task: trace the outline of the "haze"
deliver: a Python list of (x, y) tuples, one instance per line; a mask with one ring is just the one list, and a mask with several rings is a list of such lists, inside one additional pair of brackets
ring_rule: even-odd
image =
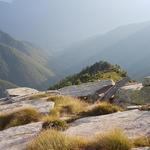
[[(137, 22), (142, 22), (150, 20), (150, 0), (89, 0), (15, 0), (7, 5), (0, 10), (0, 18), (1, 22), (0, 25), (0, 29), (14, 36), (15, 38), (32, 42), (44, 47), (51, 49), (61, 49), (73, 43), (94, 35), (97, 35), (108, 31), (119, 26)], [(0, 3), (0, 9), (3, 4)], [(2, 0), (6, 2), (10, 0)]]

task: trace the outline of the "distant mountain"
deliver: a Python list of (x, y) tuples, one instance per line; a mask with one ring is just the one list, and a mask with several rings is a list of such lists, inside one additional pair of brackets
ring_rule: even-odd
[(53, 86), (50, 87), (50, 89), (59, 89), (66, 86), (74, 85), (78, 85), (83, 83), (92, 82), (98, 80), (104, 80), (111, 79), (115, 81), (118, 81), (122, 79), (122, 78), (127, 76), (127, 74), (121, 67), (117, 65), (113, 65), (105, 61), (102, 61), (95, 63), (92, 65), (87, 67), (78, 73), (71, 76), (69, 76), (65, 78)]
[(12, 85), (13, 88), (15, 86), (13, 85), (22, 86), (27, 86), (41, 89), (46, 87), (50, 84), (50, 80), (54, 78), (55, 76), (53, 71), (47, 66), (48, 57), (44, 52), (44, 50), (41, 50), (35, 47), (31, 44), (27, 42), (22, 42), (14, 39), (9, 35), (1, 31), (0, 32), (0, 80), (4, 82), (0, 82), (0, 86), (4, 88), (1, 83), (9, 83), (7, 82), (11, 83), (6, 85)]
[(105, 34), (82, 41), (80, 43), (76, 43), (73, 45), (64, 50), (62, 54), (58, 56), (59, 63), (59, 67), (64, 69), (60, 70), (65, 74), (70, 74), (74, 72), (77, 72), (82, 68), (96, 61), (101, 60), (106, 60), (116, 64), (120, 65), (128, 71), (131, 76), (139, 79), (140, 78), (147, 75), (150, 75), (149, 57), (150, 55), (150, 41), (149, 43), (150, 35), (150, 22), (145, 22), (145, 23), (126, 25), (128, 26), (123, 26), (113, 30)]

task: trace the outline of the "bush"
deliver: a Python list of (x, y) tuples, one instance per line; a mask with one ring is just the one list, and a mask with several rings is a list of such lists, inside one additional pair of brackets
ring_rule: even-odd
[(11, 127), (27, 124), (32, 122), (36, 122), (39, 121), (40, 117), (40, 115), (37, 110), (36, 110), (33, 108), (20, 108), (22, 109), (18, 109), (10, 113), (6, 113), (0, 114), (0, 130), (3, 130), (8, 128)]
[(137, 147), (150, 147), (150, 137), (140, 137), (133, 140), (133, 142), (134, 146)]
[(27, 150), (78, 150), (82, 148), (86, 143), (86, 141), (80, 138), (77, 138), (69, 137), (57, 131), (53, 130), (45, 130), (47, 131), (43, 131), (40, 135), (27, 146)]
[(98, 104), (93, 108), (87, 111), (82, 112), (80, 115), (83, 116), (93, 116), (104, 115), (114, 113), (119, 111), (123, 111), (124, 110), (120, 107), (116, 105), (110, 103), (104, 102), (102, 102)]
[(86, 108), (88, 105), (87, 103), (82, 101), (78, 99), (67, 96), (52, 96), (48, 98), (48, 101), (52, 101), (55, 102), (55, 108), (51, 111), (51, 115), (58, 116), (56, 117), (70, 115), (75, 115), (81, 112), (86, 109)]
[(111, 132), (106, 134), (97, 136), (97, 138), (95, 142), (96, 147), (98, 147), (98, 149), (107, 150), (130, 150), (132, 148), (132, 144), (128, 138), (119, 130), (115, 130)]
[(66, 123), (67, 122), (53, 117), (48, 117), (48, 116), (43, 119), (44, 122), (42, 126), (43, 129), (52, 129), (64, 131), (65, 130), (68, 128), (68, 124)]

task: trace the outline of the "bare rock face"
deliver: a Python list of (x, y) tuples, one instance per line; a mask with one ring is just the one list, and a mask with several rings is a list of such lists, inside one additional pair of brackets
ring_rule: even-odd
[(51, 110), (54, 108), (54, 102), (49, 102), (42, 100), (26, 100), (24, 101), (17, 102), (10, 104), (0, 105), (0, 111), (1, 113), (5, 113), (10, 112), (18, 108), (27, 107), (32, 107), (36, 109), (41, 113), (44, 114), (48, 114), (50, 111)]
[(149, 135), (150, 137), (150, 111), (145, 111), (134, 110), (130, 111), (120, 112), (116, 113), (107, 115), (93, 117), (89, 117), (77, 120), (73, 123), (72, 124), (70, 128), (66, 131), (66, 134), (71, 135), (84, 136), (88, 137), (95, 135), (95, 134), (104, 133), (111, 130), (116, 129), (122, 129), (129, 138), (139, 137), (140, 136)]
[(27, 143), (31, 141), (40, 131), (42, 128), (42, 123), (40, 122), (36, 123), (33, 123), (22, 126), (14, 127), (7, 129), (3, 131), (0, 131), (0, 150), (24, 150), (26, 147)]

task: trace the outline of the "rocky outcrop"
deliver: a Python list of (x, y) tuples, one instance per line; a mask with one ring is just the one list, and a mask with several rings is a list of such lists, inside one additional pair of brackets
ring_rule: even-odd
[[(10, 128), (2, 131), (0, 131), (0, 150), (24, 150), (28, 142), (29, 142), (41, 131), (42, 127), (42, 122), (36, 122), (38, 123), (33, 123), (21, 126), (13, 127)], [(10, 97), (10, 96), (4, 99), (1, 99), (0, 106), (0, 113), (8, 113), (16, 110), (20, 108), (32, 107), (37, 109), (40, 113), (44, 114), (48, 114), (54, 107), (54, 102), (49, 102), (43, 99), (38, 99), (38, 98), (34, 100), (30, 100), (29, 97), (33, 94), (34, 90), (31, 92), (27, 91), (29, 92), (26, 93), (27, 95), (17, 93), (18, 96), (14, 97)], [(36, 89), (35, 92), (36, 93), (37, 93)], [(12, 94), (15, 95), (15, 94), (16, 93)]]
[(49, 102), (42, 100), (28, 100), (24, 101), (17, 102), (10, 104), (0, 105), (0, 112), (3, 113), (11, 112), (12, 111), (19, 108), (30, 107), (36, 108), (40, 113), (44, 114), (48, 114), (50, 111), (51, 110), (54, 108), (54, 102)]
[(99, 81), (86, 83), (79, 85), (75, 85), (62, 88), (58, 90), (62, 95), (69, 95), (75, 97), (80, 97), (78, 98), (86, 97), (90, 99), (90, 98), (93, 99), (98, 99), (100, 94), (103, 94), (104, 93), (114, 85), (115, 85), (114, 81), (112, 80), (101, 80)]
[(24, 150), (28, 142), (30, 141), (41, 131), (42, 127), (42, 123), (40, 122), (36, 123), (34, 123), (28, 124), (23, 126), (15, 127), (10, 128), (3, 131), (0, 131), (0, 150)]
[(126, 84), (130, 79), (129, 77), (126, 77), (121, 80), (117, 82), (116, 83), (115, 85), (111, 87), (108, 91), (105, 92), (103, 97), (98, 100), (105, 100), (106, 101), (107, 100), (108, 101), (113, 98), (116, 93), (118, 90), (120, 88)]
[(147, 83), (147, 86), (144, 86), (140, 83), (136, 83), (131, 85), (125, 86), (119, 89), (115, 96), (116, 98), (125, 103), (134, 104), (139, 104), (150, 103), (150, 85), (149, 87)]
[(146, 77), (145, 77), (143, 81), (143, 86), (150, 86), (150, 76)]
[(7, 96), (10, 97), (23, 96), (27, 95), (34, 94), (38, 93), (38, 91), (34, 89), (25, 87), (19, 87), (21, 88), (7, 89), (6, 92)]
[(130, 111), (120, 112), (116, 113), (107, 115), (93, 117), (89, 117), (77, 120), (76, 121), (72, 123), (71, 127), (65, 132), (70, 135), (84, 136), (89, 137), (87, 136), (92, 136), (99, 133), (104, 133), (110, 130), (117, 129), (122, 129), (128, 136), (128, 137), (132, 138), (140, 136), (149, 135), (150, 137), (150, 111), (145, 111), (134, 110)]

